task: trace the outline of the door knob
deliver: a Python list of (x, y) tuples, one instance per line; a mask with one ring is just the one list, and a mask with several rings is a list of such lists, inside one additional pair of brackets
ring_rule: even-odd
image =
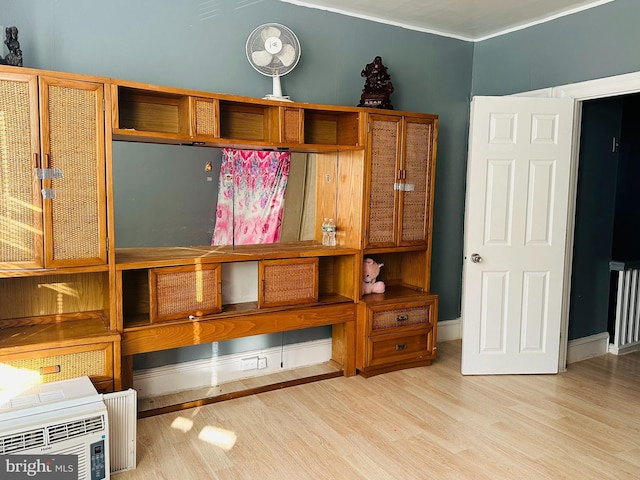
[(479, 254), (475, 253), (473, 253), (470, 258), (473, 263), (480, 263), (482, 262), (482, 258)]

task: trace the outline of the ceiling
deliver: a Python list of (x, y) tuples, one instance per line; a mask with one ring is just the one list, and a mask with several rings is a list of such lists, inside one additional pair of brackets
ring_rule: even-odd
[(319, 9), (425, 32), (471, 41), (478, 41), (504, 34), (610, 2), (615, 0), (310, 0), (281, 0), (288, 3)]

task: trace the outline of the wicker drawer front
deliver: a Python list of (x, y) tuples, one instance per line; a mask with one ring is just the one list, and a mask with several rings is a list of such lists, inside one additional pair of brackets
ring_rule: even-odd
[(283, 141), (287, 143), (301, 143), (301, 133), (302, 117), (303, 113), (302, 110), (298, 109), (285, 108), (284, 113), (284, 130)]
[(200, 316), (220, 312), (222, 308), (220, 275), (221, 270), (219, 263), (193, 266), (167, 267), (149, 270), (150, 314), (150, 322), (158, 322), (177, 319), (185, 319), (191, 316)]
[(429, 356), (433, 353), (433, 329), (429, 328), (421, 332), (405, 336), (390, 335), (374, 337), (369, 338), (369, 360), (368, 365), (373, 366), (386, 364), (399, 361), (411, 360)]
[(430, 305), (421, 305), (416, 307), (406, 308), (394, 308), (376, 311), (373, 312), (371, 328), (372, 332), (394, 328), (417, 325), (431, 325)]
[(108, 342), (95, 344), (36, 351), (0, 357), (0, 363), (17, 369), (24, 370), (26, 375), (31, 376), (26, 380), (30, 383), (45, 383), (84, 376), (88, 376), (95, 382), (107, 382), (112, 381), (113, 371), (113, 344)]
[(260, 307), (282, 306), (318, 302), (318, 258), (274, 260), (266, 260), (259, 262), (259, 279), (260, 285), (258, 299)]
[(214, 136), (215, 132), (215, 107), (213, 99), (194, 99), (195, 121), (194, 123), (195, 127), (195, 136)]

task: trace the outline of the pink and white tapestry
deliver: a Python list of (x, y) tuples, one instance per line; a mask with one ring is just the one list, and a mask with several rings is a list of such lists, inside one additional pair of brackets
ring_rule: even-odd
[(273, 243), (280, 241), (283, 210), (290, 165), (290, 152), (242, 150), (226, 148), (222, 152), (222, 159), (215, 224), (211, 245), (231, 245)]

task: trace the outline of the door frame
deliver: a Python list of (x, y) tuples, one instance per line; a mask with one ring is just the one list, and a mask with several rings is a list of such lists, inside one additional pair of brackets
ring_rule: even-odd
[(561, 335), (558, 372), (566, 371), (567, 362), (569, 315), (572, 267), (575, 225), (575, 212), (577, 197), (577, 186), (580, 146), (582, 107), (582, 101), (630, 94), (640, 92), (640, 71), (631, 73), (597, 79), (559, 86), (513, 94), (512, 96), (543, 97), (558, 98), (572, 98), (574, 102), (574, 120), (572, 146), (570, 184), (568, 202), (567, 237), (565, 255), (565, 276), (562, 299)]

